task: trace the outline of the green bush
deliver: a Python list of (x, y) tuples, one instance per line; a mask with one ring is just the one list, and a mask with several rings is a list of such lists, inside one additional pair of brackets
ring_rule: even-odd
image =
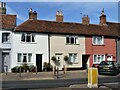
[(44, 62), (43, 67), (43, 71), (51, 71), (52, 69), (52, 65), (50, 63)]
[(22, 64), (22, 66), (16, 66), (11, 69), (12, 72), (15, 73), (19, 73), (21, 69), (21, 72), (27, 72), (25, 71), (29, 70), (29, 66), (26, 64)]
[(29, 70), (29, 66), (25, 63), (21, 65), (23, 66), (22, 67), (24, 71), (24, 72), (28, 72), (26, 71)]
[(19, 73), (21, 68), (21, 72), (23, 72), (23, 67), (21, 66), (16, 66), (14, 67), (10, 70), (14, 73)]
[(32, 72), (36, 72), (36, 67), (34, 65), (30, 65), (29, 67), (29, 71)]

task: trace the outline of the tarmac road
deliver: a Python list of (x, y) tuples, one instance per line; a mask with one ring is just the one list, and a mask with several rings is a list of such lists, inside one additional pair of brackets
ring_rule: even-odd
[[(80, 79), (76, 78), (78, 79), (62, 79), (48, 80), (29, 80), (15, 81), (3, 81), (2, 84), (2, 88), (4, 89), (8, 89), (15, 90), (13, 89), (18, 90), (16, 89), (20, 90), (21, 87), (22, 90), (27, 89), (37, 89), (48, 88), (52, 88), (65, 87), (69, 87), (70, 85), (79, 84), (87, 84), (87, 78), (78, 78)], [(99, 84), (107, 83), (120, 82), (120, 81), (116, 75), (116, 77), (112, 77), (108, 76), (110, 77), (100, 77), (99, 80)]]

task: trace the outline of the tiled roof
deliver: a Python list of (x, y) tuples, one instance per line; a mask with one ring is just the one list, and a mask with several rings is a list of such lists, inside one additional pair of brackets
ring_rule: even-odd
[(65, 34), (71, 34), (86, 35), (97, 35), (112, 36), (118, 36), (118, 26), (116, 22), (116, 24), (114, 23), (107, 23), (109, 24), (105, 26), (97, 25), (93, 24), (85, 25), (78, 23), (62, 22), (49, 21), (39, 20), (28, 20), (26, 21), (20, 25), (16, 27), (14, 31), (19, 32), (33, 32), (46, 33), (50, 33)]
[(6, 15), (2, 14), (4, 15), (0, 15), (0, 20), (1, 24), (0, 22), (0, 28), (5, 29), (14, 29), (16, 25), (16, 15)]

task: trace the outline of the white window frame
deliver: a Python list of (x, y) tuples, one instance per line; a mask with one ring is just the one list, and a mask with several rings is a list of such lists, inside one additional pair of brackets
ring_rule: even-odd
[[(104, 45), (104, 36), (92, 36), (92, 44), (95, 45)], [(98, 40), (101, 38), (101, 41)]]
[[(35, 43), (36, 39), (35, 41), (35, 34), (31, 33), (22, 33), (21, 38), (21, 42), (31, 43)], [(27, 41), (27, 37), (30, 36), (30, 42)], [(23, 38), (24, 37), (24, 40), (22, 40)], [(33, 40), (34, 38), (34, 42)], [(25, 36), (23, 36), (23, 35), (24, 35)]]
[[(10, 43), (10, 33), (8, 32), (3, 32), (2, 35), (2, 43)], [(3, 36), (6, 35), (6, 37)]]
[[(23, 60), (24, 55), (26, 56), (26, 62), (25, 63), (31, 63), (32, 62), (32, 57), (33, 56), (32, 53), (17, 53), (17, 63), (24, 63)], [(19, 58), (18, 58), (18, 55), (20, 55), (21, 54), (21, 57), (20, 56), (21, 60), (20, 61), (18, 60)], [(31, 55), (31, 60), (29, 60), (29, 55)], [(26, 55), (25, 54), (26, 54)]]
[[(74, 64), (78, 63), (78, 54), (76, 53), (69, 53), (69, 61)], [(71, 60), (70, 55), (72, 55), (73, 59), (74, 60)], [(75, 58), (75, 56), (76, 56), (76, 57)]]
[[(101, 60), (102, 61), (105, 61), (105, 55), (101, 54), (94, 54), (93, 57), (93, 64), (100, 64)], [(95, 60), (95, 55), (96, 57), (97, 60)], [(102, 60), (102, 56), (103, 56), (103, 60)], [(101, 59), (98, 59), (99, 58)], [(96, 63), (96, 61), (97, 61), (97, 62)]]
[[(71, 36), (67, 35), (66, 38), (66, 44), (78, 44), (78, 36)], [(72, 38), (75, 40), (73, 42), (75, 43), (72, 43)], [(69, 41), (67, 43), (67, 39), (68, 37)]]

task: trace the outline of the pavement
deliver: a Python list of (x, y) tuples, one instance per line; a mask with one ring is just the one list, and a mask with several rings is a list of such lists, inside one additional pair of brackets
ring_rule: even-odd
[[(31, 72), (21, 73), (22, 74), (18, 73), (7, 73), (7, 76), (6, 73), (1, 73), (1, 76), (0, 74), (1, 78), (0, 76), (1, 80), (4, 81), (9, 81), (13, 80), (11, 81), (18, 80), (42, 80), (53, 79), (57, 79), (57, 76), (55, 75), (54, 74), (51, 70), (51, 72), (39, 72), (36, 74), (35, 72)], [(79, 70), (75, 71), (66, 71), (65, 75), (63, 72), (64, 71), (59, 71), (59, 79), (68, 79), (83, 78), (87, 78), (87, 74), (86, 70)], [(108, 77), (104, 75), (103, 75), (99, 75), (99, 77)]]
[[(54, 75), (53, 71), (49, 72), (37, 72), (39, 73), (32, 72), (20, 73), (22, 74), (18, 73), (7, 73), (7, 76), (6, 73), (0, 73), (0, 77), (1, 75), (0, 80), (3, 81), (13, 81), (28, 80), (46, 80), (61, 79), (70, 79), (83, 78), (87, 78), (87, 74), (86, 70), (78, 70), (76, 71), (66, 71), (65, 75), (63, 72), (64, 71), (59, 71), (59, 77), (58, 79), (56, 75)], [(70, 86), (71, 90), (73, 88), (88, 88), (87, 85), (88, 84), (78, 84), (74, 85), (72, 85)], [(99, 88), (104, 88), (106, 90), (110, 90), (108, 87), (104, 86), (99, 86)], [(99, 75), (99, 77), (108, 77), (105, 75)], [(54, 90), (53, 88), (52, 90)]]

